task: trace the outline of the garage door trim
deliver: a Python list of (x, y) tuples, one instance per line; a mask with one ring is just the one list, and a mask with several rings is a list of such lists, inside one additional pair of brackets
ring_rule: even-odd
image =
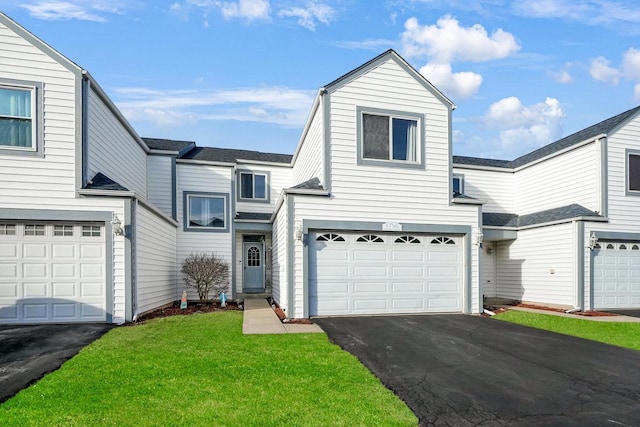
[(111, 221), (114, 214), (110, 211), (65, 210), (24, 209), (12, 208), (0, 208), (0, 220), (7, 221), (21, 222), (30, 221), (52, 221), (75, 222), (103, 222), (105, 233), (105, 250), (106, 266), (105, 277), (106, 287), (105, 291), (106, 301), (106, 323), (113, 323), (113, 257), (112, 253), (113, 243), (113, 235)]
[[(302, 220), (303, 240), (303, 317), (309, 317), (309, 265), (310, 249), (309, 240), (310, 230), (317, 232), (323, 230), (329, 230), (363, 232), (385, 232), (385, 222), (335, 221), (313, 220)], [(471, 226), (447, 224), (431, 224), (399, 223), (401, 229), (397, 232), (410, 233), (433, 234), (455, 234), (460, 236), (464, 246), (462, 254), (463, 258), (463, 313), (471, 313), (472, 299), (471, 279), (472, 275), (471, 254)], [(292, 272), (294, 264), (294, 250), (289, 252), (289, 265)], [(292, 295), (293, 280), (290, 280), (289, 294)]]

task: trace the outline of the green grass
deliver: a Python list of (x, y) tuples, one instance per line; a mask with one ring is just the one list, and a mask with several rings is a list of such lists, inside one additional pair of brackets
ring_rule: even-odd
[(492, 318), (551, 331), (610, 344), (631, 349), (640, 350), (640, 323), (608, 322), (602, 322), (526, 312), (513, 310), (509, 310)]
[(83, 350), (60, 368), (0, 406), (0, 425), (7, 426), (174, 426), (181, 425), (200, 426), (417, 426), (417, 419), (410, 410), (354, 357), (329, 342), (325, 334), (242, 335), (242, 314), (237, 311), (157, 319), (138, 326), (116, 328)]

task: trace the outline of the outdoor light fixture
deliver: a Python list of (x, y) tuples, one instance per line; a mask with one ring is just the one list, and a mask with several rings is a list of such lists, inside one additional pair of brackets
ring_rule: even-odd
[(118, 217), (116, 213), (115, 212), (113, 218), (111, 222), (112, 226), (112, 230), (115, 236), (123, 236), (124, 234), (124, 230), (122, 226), (122, 224)]
[(596, 233), (592, 233), (589, 239), (589, 247), (591, 250), (595, 249), (597, 244), (598, 244), (598, 239), (595, 234)]
[(476, 245), (482, 247), (483, 239), (483, 233), (477, 233), (476, 238)]
[(300, 226), (296, 226), (295, 231), (295, 239), (298, 241), (302, 241), (303, 239), (303, 231), (301, 227)]

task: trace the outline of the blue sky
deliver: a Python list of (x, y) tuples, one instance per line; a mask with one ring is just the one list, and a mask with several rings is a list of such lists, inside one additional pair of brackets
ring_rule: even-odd
[(453, 114), (454, 154), (511, 159), (640, 104), (640, 7), (636, 2), (617, 0), (573, 1), (569, 0), (463, 1), (418, 0), (408, 1), (302, 0), (251, 0), (229, 1), (199, 0), (21, 0), (0, 0), (1, 10), (83, 68), (88, 69), (142, 136), (196, 141), (198, 145), (237, 148), (284, 153), (294, 152), (317, 89), (392, 47), (458, 105)]

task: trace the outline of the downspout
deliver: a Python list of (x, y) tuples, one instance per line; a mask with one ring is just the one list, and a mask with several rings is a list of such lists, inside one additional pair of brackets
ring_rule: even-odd
[(577, 300), (578, 304), (575, 310), (569, 310), (569, 312), (576, 311), (583, 311), (584, 307), (585, 291), (584, 293), (585, 280), (585, 276), (584, 272), (585, 268), (585, 241), (584, 237), (585, 227), (583, 221), (574, 221), (577, 238), (577, 261), (576, 265), (577, 271), (576, 277), (577, 287)]
[(91, 83), (87, 76), (83, 74), (82, 83), (82, 108), (81, 131), (81, 188), (85, 188), (89, 180), (88, 173), (88, 146), (89, 126), (88, 122), (89, 112), (89, 98)]
[(132, 315), (132, 321), (137, 321), (138, 316), (137, 291), (137, 256), (136, 233), (136, 226), (135, 221), (136, 219), (137, 199), (133, 198), (129, 200), (131, 205), (130, 216), (131, 214), (130, 223), (130, 227), (127, 233), (129, 237), (131, 246), (131, 300), (133, 317)]

